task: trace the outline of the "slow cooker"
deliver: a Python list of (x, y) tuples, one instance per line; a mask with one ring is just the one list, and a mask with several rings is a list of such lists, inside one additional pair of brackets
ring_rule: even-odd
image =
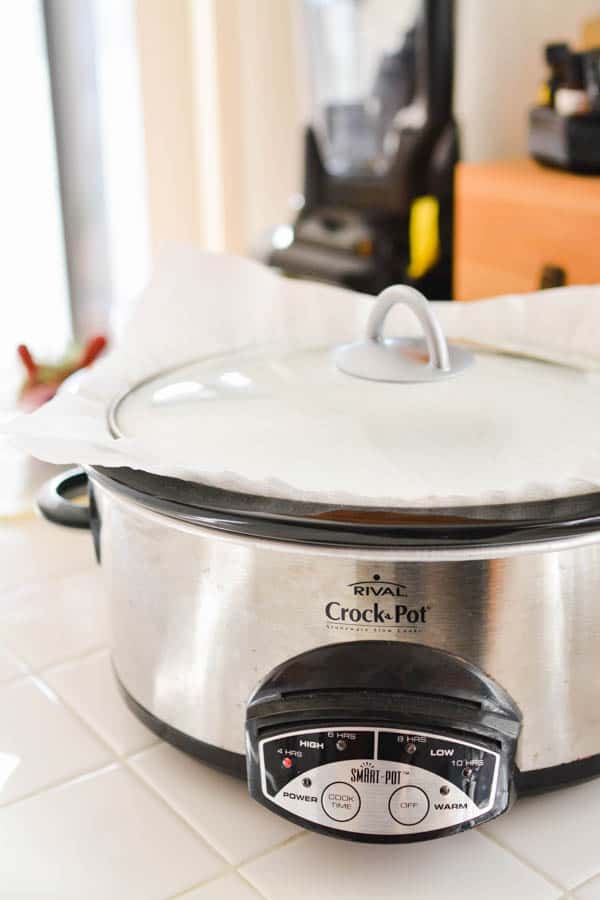
[[(401, 843), (440, 837), (472, 828), (506, 812), (519, 795), (588, 778), (600, 772), (600, 495), (579, 482), (562, 495), (552, 489), (551, 475), (571, 452), (589, 452), (577, 435), (585, 433), (597, 387), (586, 373), (537, 361), (448, 345), (427, 301), (408, 287), (387, 289), (374, 304), (365, 339), (343, 347), (279, 352), (272, 348), (204, 358), (149, 379), (115, 399), (107, 413), (115, 440), (161, 439), (226, 474), (217, 485), (129, 469), (91, 466), (61, 475), (46, 487), (38, 503), (47, 519), (90, 529), (111, 602), (114, 670), (125, 699), (136, 715), (161, 737), (215, 767), (247, 780), (253, 798), (274, 813), (315, 831), (352, 840)], [(382, 325), (391, 305), (407, 303), (422, 324), (424, 339), (385, 338)], [(89, 481), (89, 507), (81, 507), (68, 498)], [(243, 473), (248, 490), (228, 488), (227, 473)]]

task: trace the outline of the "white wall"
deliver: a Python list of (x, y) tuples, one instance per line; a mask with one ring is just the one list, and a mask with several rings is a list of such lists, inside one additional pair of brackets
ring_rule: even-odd
[(463, 158), (471, 161), (524, 156), (527, 152), (527, 109), (535, 102), (538, 86), (544, 76), (543, 46), (552, 41), (576, 42), (582, 20), (600, 13), (600, 3), (596, 0), (459, 0), (457, 18), (455, 111), (461, 127)]
[(192, 44), (190, 15), (186, 0), (134, 0), (139, 58), (139, 71), (143, 110), (150, 240), (153, 254), (168, 241), (199, 241), (201, 233), (201, 212), (196, 201), (198, 176), (196, 155), (195, 102), (192, 67), (195, 48)]
[(302, 135), (302, 116), (298, 90), (295, 47), (296, 37), (293, 21), (295, 0), (190, 0), (195, 60), (196, 131), (199, 173), (198, 199), (203, 227), (203, 244), (213, 249), (248, 252), (266, 228), (288, 217), (288, 199), (301, 183)]
[[(50, 88), (42, 9), (40, 0), (23, 0), (17, 4), (0, 6), (0, 106), (2, 110), (2, 139), (0, 143), (0, 237), (2, 248), (2, 277), (0, 345), (0, 368), (4, 383), (8, 374), (21, 378), (23, 369), (17, 363), (16, 346), (25, 341), (37, 357), (60, 356), (71, 336), (71, 324)], [(0, 398), (14, 397), (12, 380), (8, 391), (0, 384)]]

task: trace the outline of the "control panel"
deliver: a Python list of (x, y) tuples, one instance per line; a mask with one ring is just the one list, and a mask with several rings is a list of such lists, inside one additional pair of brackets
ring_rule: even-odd
[(431, 647), (409, 643), (371, 640), (321, 646), (287, 660), (265, 677), (248, 702), (246, 725), (248, 783), (251, 795), (269, 810), (305, 827), (337, 837), (370, 842), (409, 842), (445, 836), (479, 825), (505, 812), (511, 804), (515, 754), (521, 723), (519, 708), (502, 687), (468, 661)]
[(452, 829), (467, 822), (475, 823), (494, 807), (500, 754), (481, 744), (468, 743), (446, 735), (399, 729), (337, 725), (278, 734), (263, 739), (260, 744), (261, 788), (265, 799), (299, 819), (335, 830), (371, 835), (406, 835)]

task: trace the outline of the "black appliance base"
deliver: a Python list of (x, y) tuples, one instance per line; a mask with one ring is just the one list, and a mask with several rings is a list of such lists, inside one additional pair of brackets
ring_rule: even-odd
[(246, 760), (245, 755), (234, 753), (196, 739), (167, 724), (155, 716), (135, 700), (115, 674), (116, 679), (122, 695), (130, 711), (150, 730), (162, 739), (181, 750), (216, 769), (239, 778), (246, 779)]
[[(167, 724), (155, 716), (134, 699), (117, 677), (118, 685), (128, 707), (143, 724), (159, 737), (181, 750), (218, 770), (242, 779), (246, 780), (246, 760), (245, 755), (225, 750), (192, 737)], [(589, 780), (600, 775), (600, 753), (589, 757), (560, 765), (524, 772), (516, 771), (515, 776), (516, 791), (519, 796), (543, 793)]]

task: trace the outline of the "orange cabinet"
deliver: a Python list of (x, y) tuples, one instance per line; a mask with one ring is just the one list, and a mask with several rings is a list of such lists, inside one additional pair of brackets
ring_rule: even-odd
[(583, 176), (545, 168), (529, 159), (488, 163), (464, 163), (457, 166), (456, 182), (454, 294), (457, 300), (470, 300), (507, 293), (539, 290), (543, 269), (549, 265), (564, 270), (567, 284), (600, 283), (600, 176)]

